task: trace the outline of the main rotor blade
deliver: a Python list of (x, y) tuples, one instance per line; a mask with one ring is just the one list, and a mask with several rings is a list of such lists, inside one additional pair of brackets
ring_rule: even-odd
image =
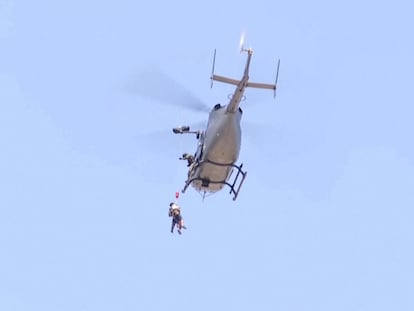
[(182, 107), (193, 111), (202, 112), (209, 112), (211, 108), (185, 88), (170, 77), (164, 73), (156, 69), (148, 70), (140, 74), (133, 77), (127, 87), (128, 91), (137, 95), (166, 104)]

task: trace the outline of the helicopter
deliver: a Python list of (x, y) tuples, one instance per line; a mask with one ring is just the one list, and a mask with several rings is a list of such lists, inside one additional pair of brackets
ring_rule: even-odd
[(280, 59), (278, 60), (276, 73), (275, 84), (258, 83), (249, 81), (249, 68), (253, 52), (252, 48), (245, 48), (241, 45), (240, 52), (247, 53), (247, 59), (242, 78), (239, 80), (217, 75), (214, 72), (216, 53), (214, 49), (213, 63), (211, 77), (211, 88), (214, 80), (236, 86), (233, 94), (228, 96), (230, 100), (227, 105), (217, 104), (210, 110), (207, 126), (204, 131), (197, 130), (195, 131), (191, 130), (189, 126), (181, 126), (173, 128), (173, 133), (178, 134), (195, 134), (198, 141), (196, 152), (193, 154), (185, 153), (178, 159), (187, 161), (188, 171), (184, 187), (181, 192), (184, 193), (191, 184), (205, 199), (206, 193), (214, 193), (220, 191), (224, 186), (228, 186), (230, 190), (229, 194), (233, 195), (233, 200), (236, 200), (245, 179), (247, 175), (247, 171), (243, 169), (243, 164), (236, 164), (240, 152), (241, 142), (241, 127), (240, 123), (243, 112), (240, 106), (240, 102), (245, 99), (244, 93), (247, 87), (273, 90), (275, 98), (280, 64)]

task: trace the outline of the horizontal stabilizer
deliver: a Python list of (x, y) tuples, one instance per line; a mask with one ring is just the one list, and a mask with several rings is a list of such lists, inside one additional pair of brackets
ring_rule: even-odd
[(276, 89), (276, 85), (274, 84), (254, 83), (256, 82), (248, 82), (247, 85), (247, 87), (258, 88), (264, 89), (268, 89), (275, 90)]
[[(229, 84), (236, 85), (236, 86), (242, 81), (234, 79), (225, 77), (223, 76), (213, 74), (211, 79), (217, 81)], [(251, 82), (247, 82), (247, 87), (257, 88), (274, 90), (276, 89), (276, 85), (274, 84), (270, 84)]]
[(239, 80), (228, 78), (226, 77), (213, 74), (211, 78), (213, 80), (229, 84), (235, 85), (237, 86), (240, 82)]

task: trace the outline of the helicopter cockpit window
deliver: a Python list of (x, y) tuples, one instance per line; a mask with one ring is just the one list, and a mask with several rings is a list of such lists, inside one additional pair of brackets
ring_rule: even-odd
[(217, 110), (221, 108), (221, 104), (219, 103), (215, 105), (214, 108), (216, 110)]
[(240, 113), (243, 113), (243, 111), (239, 106), (238, 110), (239, 108)]

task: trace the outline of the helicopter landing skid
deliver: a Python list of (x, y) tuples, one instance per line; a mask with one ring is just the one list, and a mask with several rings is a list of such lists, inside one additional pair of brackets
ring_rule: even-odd
[[(230, 189), (229, 194), (233, 194), (233, 201), (235, 201), (238, 195), (242, 185), (247, 175), (247, 171), (242, 171), (243, 163), (239, 166), (232, 164), (225, 164), (219, 163), (209, 160), (204, 160), (196, 164), (193, 169), (195, 169), (199, 166), (205, 163), (208, 163), (220, 166), (230, 166), (237, 169), (237, 173), (233, 180), (233, 182), (231, 183), (225, 180), (221, 181), (214, 181), (208, 180), (204, 178), (199, 177), (195, 177), (187, 180), (183, 189), (182, 188), (182, 193), (185, 193), (186, 190), (191, 183), (198, 180), (202, 182), (202, 187), (208, 187), (209, 184), (222, 184), (227, 185)], [(239, 178), (241, 174), (241, 180), (237, 183)]]

